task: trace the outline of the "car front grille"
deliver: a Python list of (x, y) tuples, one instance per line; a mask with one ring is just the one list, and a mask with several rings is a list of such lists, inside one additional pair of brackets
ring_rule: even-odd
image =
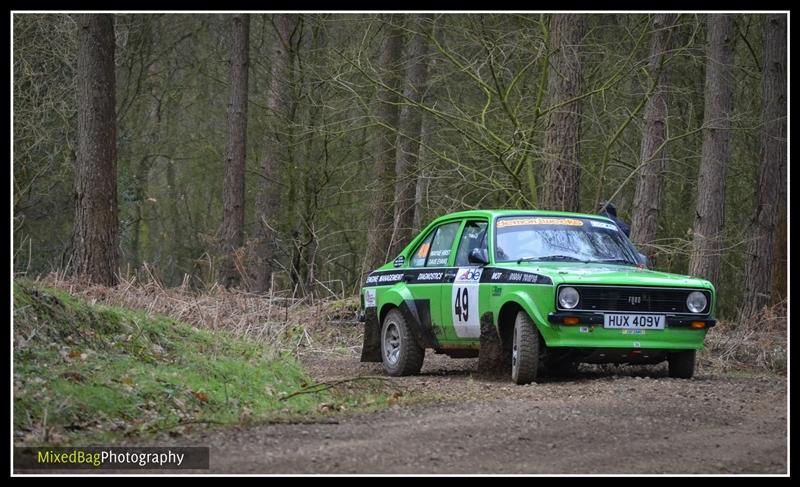
[(708, 314), (711, 304), (711, 296), (708, 290), (697, 289), (618, 286), (593, 286), (567, 285), (578, 290), (580, 297), (577, 307), (569, 311), (627, 312), (658, 313), (683, 313), (696, 314), (689, 311), (686, 304), (686, 300), (689, 294), (694, 291), (700, 291), (705, 294), (708, 301), (706, 308), (700, 315)]

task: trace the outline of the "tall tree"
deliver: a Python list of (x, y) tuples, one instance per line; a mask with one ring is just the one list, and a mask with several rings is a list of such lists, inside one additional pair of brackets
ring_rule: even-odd
[(666, 61), (672, 38), (677, 14), (659, 14), (654, 17), (648, 71), (652, 80), (657, 84), (645, 107), (643, 137), (641, 145), (639, 174), (634, 196), (634, 210), (631, 228), (631, 237), (636, 244), (645, 247), (649, 246), (656, 238), (660, 212), (663, 200), (664, 179), (667, 163), (667, 152), (664, 146), (667, 138), (668, 94), (669, 70)]
[(781, 170), (786, 164), (787, 124), (786, 114), (787, 76), (787, 22), (785, 14), (772, 14), (765, 17), (764, 28), (763, 109), (763, 122), (756, 213), (751, 225), (752, 234), (746, 257), (745, 268), (745, 293), (741, 312), (743, 317), (752, 317), (770, 302), (773, 255), (773, 240), (780, 211), (779, 204), (779, 190), (775, 186), (782, 183)]
[(381, 83), (387, 87), (379, 90), (376, 117), (380, 125), (376, 130), (377, 135), (374, 154), (373, 179), (376, 189), (371, 207), (371, 223), (368, 230), (366, 255), (362, 274), (384, 264), (388, 257), (392, 240), (393, 218), (393, 204), (395, 171), (399, 97), (397, 93), (402, 75), (399, 68), (402, 54), (403, 33), (399, 24), (401, 17), (396, 15), (385, 15), (382, 20), (384, 32), (384, 39), (380, 57)]
[(703, 139), (698, 185), (698, 196), (693, 236), (693, 247), (690, 264), (690, 274), (710, 279), (715, 285), (719, 284), (721, 253), (721, 232), (724, 220), (725, 182), (728, 164), (731, 154), (730, 144), (731, 136), (731, 118), (734, 106), (733, 54), (735, 43), (735, 24), (733, 15), (714, 14), (709, 17), (707, 34), (704, 106)]
[(258, 234), (251, 265), (254, 279), (253, 288), (254, 292), (266, 292), (271, 285), (274, 262), (276, 230), (275, 232), (276, 218), (280, 210), (280, 196), (279, 173), (281, 161), (288, 156), (279, 136), (281, 122), (286, 118), (292, 92), (292, 86), (288, 81), (293, 62), (292, 38), (299, 21), (298, 15), (274, 15), (273, 21), (276, 31), (276, 39), (271, 50), (271, 76), (267, 103), (271, 124), (266, 139), (264, 156), (261, 163), (261, 178), (256, 205), (256, 212), (258, 224)]
[[(423, 114), (419, 108), (411, 105), (405, 105), (401, 111), (399, 120), (400, 136), (398, 142), (396, 162), (396, 177), (394, 207), (394, 228), (391, 255), (397, 255), (413, 236), (417, 186)], [(404, 96), (414, 103), (421, 103), (427, 89), (429, 44), (428, 36), (432, 19), (430, 15), (421, 15), (414, 18), (414, 33), (409, 46), (407, 56), (410, 64), (407, 69)]]
[(576, 14), (554, 14), (550, 24), (550, 44), (554, 50), (548, 73), (547, 90), (549, 101), (548, 106), (559, 106), (548, 115), (545, 133), (543, 164), (543, 185), (539, 197), (539, 206), (543, 209), (566, 211), (579, 211), (580, 180), (579, 147), (581, 120), (581, 100), (567, 102), (577, 97), (581, 92), (582, 64), (580, 57), (580, 44), (586, 30), (586, 20), (584, 15)]
[(223, 250), (226, 255), (220, 273), (220, 281), (224, 286), (229, 287), (238, 283), (239, 275), (236, 265), (235, 250), (241, 247), (243, 243), (245, 170), (249, 60), (249, 33), (250, 17), (246, 13), (231, 18), (230, 87), (230, 95), (228, 107), (228, 135), (224, 166), (223, 199)]
[(108, 14), (83, 14), (77, 16), (79, 48), (77, 66), (78, 146), (75, 179), (75, 218), (72, 242), (73, 246), (72, 269), (74, 273), (87, 276), (93, 281), (113, 286), (117, 281), (118, 252), (117, 243), (118, 236), (116, 150), (115, 81), (115, 41), (113, 16)]

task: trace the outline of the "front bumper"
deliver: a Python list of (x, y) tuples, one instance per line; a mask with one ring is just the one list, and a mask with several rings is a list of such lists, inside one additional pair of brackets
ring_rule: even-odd
[[(603, 325), (604, 321), (604, 314), (591, 312), (551, 312), (548, 316), (548, 321), (552, 324), (564, 325), (564, 318), (578, 318), (579, 322), (577, 325), (567, 325), (569, 326), (592, 325)], [(715, 326), (717, 320), (702, 317), (680, 316), (672, 316), (668, 315), (666, 318), (666, 324), (670, 327), (689, 327), (692, 322), (700, 322), (704, 323), (706, 329)]]
[[(677, 350), (702, 349), (707, 331), (716, 324), (716, 320), (705, 317), (667, 316), (665, 329), (659, 330), (623, 329), (608, 329), (603, 327), (603, 314), (591, 312), (552, 312), (547, 317), (549, 326), (542, 333), (548, 347), (624, 349)], [(573, 325), (566, 325), (563, 319), (568, 317), (577, 317), (579, 322)], [(694, 328), (689, 325), (694, 321), (700, 321), (706, 324), (703, 328)]]

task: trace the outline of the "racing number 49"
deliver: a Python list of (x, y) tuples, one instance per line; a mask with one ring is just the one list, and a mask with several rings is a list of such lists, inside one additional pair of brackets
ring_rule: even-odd
[(467, 288), (457, 288), (456, 297), (454, 301), (454, 313), (458, 318), (460, 322), (467, 322), (469, 315), (469, 294)]

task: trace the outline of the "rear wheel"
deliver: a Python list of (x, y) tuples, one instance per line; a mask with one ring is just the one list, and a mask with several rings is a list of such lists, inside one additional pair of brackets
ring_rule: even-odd
[(668, 376), (674, 378), (681, 378), (688, 379), (692, 377), (694, 372), (696, 359), (696, 350), (686, 350), (688, 351), (672, 352), (668, 353), (667, 357), (668, 363)]
[(383, 366), (386, 372), (391, 376), (402, 376), (418, 374), (423, 364), (425, 349), (419, 346), (410, 328), (399, 310), (393, 309), (386, 316), (383, 323), (381, 335), (381, 346)]
[(517, 315), (514, 328), (511, 354), (512, 370), (512, 380), (517, 384), (527, 384), (533, 381), (537, 378), (540, 358), (540, 351), (539, 334), (535, 325), (528, 315), (524, 311), (520, 311)]

